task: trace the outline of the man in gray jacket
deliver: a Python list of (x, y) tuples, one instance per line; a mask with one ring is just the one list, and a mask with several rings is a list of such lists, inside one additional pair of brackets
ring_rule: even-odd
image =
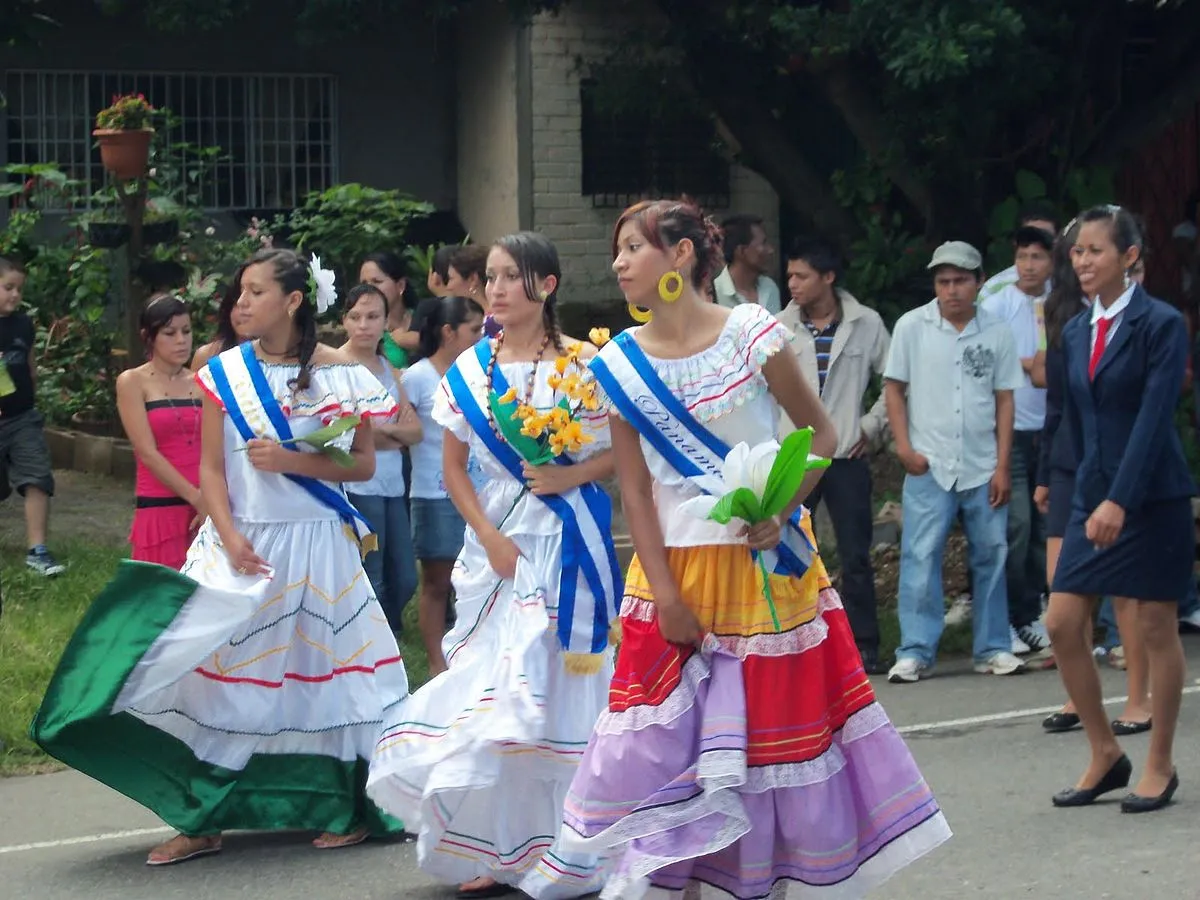
[[(879, 661), (879, 632), (873, 569), (870, 556), (874, 520), (871, 475), (868, 459), (871, 448), (881, 442), (888, 425), (883, 395), (864, 413), (864, 399), (874, 375), (882, 376), (888, 356), (890, 337), (878, 313), (858, 302), (849, 292), (836, 287), (841, 265), (837, 252), (827, 243), (816, 239), (801, 239), (794, 244), (787, 256), (787, 285), (791, 301), (777, 317), (793, 333), (792, 345), (806, 379), (817, 392), (836, 427), (839, 440), (832, 464), (807, 502), (814, 511), (823, 500), (828, 506), (836, 538), (841, 571), (841, 596), (867, 673), (883, 674), (888, 668)], [(796, 429), (785, 414), (781, 414), (780, 438)]]

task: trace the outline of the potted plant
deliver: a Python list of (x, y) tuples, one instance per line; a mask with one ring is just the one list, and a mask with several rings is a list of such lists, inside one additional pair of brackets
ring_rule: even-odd
[(87, 243), (94, 247), (109, 250), (116, 249), (126, 244), (131, 235), (131, 228), (115, 210), (107, 209), (99, 209), (79, 217), (79, 222), (85, 232)]
[(155, 110), (141, 93), (125, 95), (114, 95), (112, 104), (97, 114), (94, 134), (100, 146), (102, 165), (117, 178), (126, 180), (139, 177), (145, 173), (148, 159), (150, 142), (153, 132), (151, 121)]
[(170, 242), (179, 235), (179, 224), (180, 206), (168, 197), (153, 197), (147, 201), (142, 233), (144, 246), (152, 246)]

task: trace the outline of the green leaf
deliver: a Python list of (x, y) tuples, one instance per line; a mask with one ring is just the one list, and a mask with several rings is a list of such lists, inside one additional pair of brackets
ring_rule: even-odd
[(545, 464), (554, 458), (547, 443), (527, 436), (521, 432), (521, 425), (515, 418), (517, 402), (501, 403), (496, 392), (491, 391), (488, 400), (496, 426), (501, 433), (506, 443), (515, 450), (522, 459), (533, 465)]
[(735, 517), (751, 524), (756, 524), (764, 519), (762, 508), (758, 497), (749, 488), (741, 487), (731, 492), (732, 502), (732, 512)]
[(328, 445), (321, 448), (321, 452), (332, 460), (341, 467), (346, 468), (352, 468), (354, 465), (354, 459), (352, 455), (346, 451), (338, 447), (332, 445)]
[(354, 415), (339, 418), (329, 425), (294, 440), (305, 443), (317, 449), (324, 449), (328, 443), (348, 431), (358, 427), (361, 423), (361, 416)]
[(1046, 195), (1046, 185), (1044, 180), (1036, 174), (1027, 170), (1019, 170), (1015, 177), (1017, 192), (1022, 202), (1027, 202), (1044, 199)]
[(733, 512), (734, 492), (730, 492), (719, 499), (710, 512), (708, 518), (711, 520), (723, 525), (727, 525), (734, 516)]
[(808, 459), (814, 431), (810, 426), (789, 434), (784, 440), (767, 479), (762, 502), (762, 509), (765, 516), (778, 515), (795, 496), (808, 470)]

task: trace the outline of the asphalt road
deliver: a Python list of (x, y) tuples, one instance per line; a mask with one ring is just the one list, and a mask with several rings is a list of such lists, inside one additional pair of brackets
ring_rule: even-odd
[[(1192, 670), (1176, 746), (1182, 786), (1175, 805), (1157, 815), (1121, 816), (1115, 801), (1080, 810), (1055, 810), (1048, 800), (1055, 791), (1073, 783), (1087, 757), (1082, 734), (1044, 735), (1037, 722), (1060, 698), (1058, 675), (1049, 671), (1008, 678), (973, 675), (965, 666), (946, 666), (932, 679), (914, 686), (877, 685), (880, 698), (908, 739), (956, 834), (952, 841), (884, 886), (875, 896), (892, 900), (938, 900), (1037, 896), (1122, 899), (1200, 898), (1200, 686), (1200, 637), (1186, 639)], [(237, 834), (226, 836), (224, 853), (177, 867), (151, 870), (142, 865), (148, 848), (169, 834), (152, 815), (120, 796), (76, 773), (0, 780), (0, 897), (4, 900), (143, 900), (251, 898), (258, 900), (432, 900), (454, 896), (451, 889), (431, 883), (416, 868), (412, 843), (372, 843), (342, 851), (316, 852), (301, 834)], [(1106, 695), (1116, 698), (1123, 694), (1123, 675), (1105, 669)], [(1146, 735), (1124, 741), (1137, 768), (1145, 756)]]

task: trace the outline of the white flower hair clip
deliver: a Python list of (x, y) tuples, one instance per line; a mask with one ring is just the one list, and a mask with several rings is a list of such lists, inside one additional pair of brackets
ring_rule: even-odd
[(336, 299), (336, 292), (335, 285), (336, 277), (333, 271), (322, 267), (320, 257), (314, 254), (311, 258), (309, 265), (309, 288), (312, 293), (318, 315), (324, 314), (333, 304)]

